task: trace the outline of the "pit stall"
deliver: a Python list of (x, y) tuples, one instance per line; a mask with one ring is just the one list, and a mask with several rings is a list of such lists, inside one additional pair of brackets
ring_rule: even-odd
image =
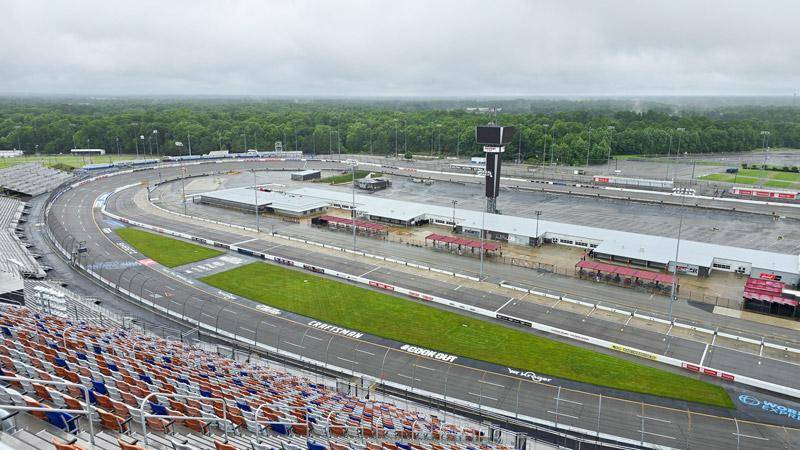
[[(673, 276), (669, 274), (653, 272), (629, 267), (619, 266), (594, 261), (584, 260), (580, 260), (575, 266), (576, 275), (580, 278), (589, 278), (599, 282), (602, 281), (619, 285), (625, 287), (638, 287), (652, 290), (658, 293), (665, 294), (670, 293)], [(676, 292), (680, 286), (676, 284)]]
[(428, 240), (432, 241), (433, 248), (447, 251), (461, 255), (468, 250), (471, 254), (475, 254), (476, 249), (480, 255), (480, 249), (483, 248), (484, 255), (489, 256), (494, 256), (498, 254), (502, 256), (500, 244), (492, 242), (482, 242), (478, 240), (460, 237), (442, 235), (433, 233), (425, 237), (426, 245)]
[(333, 230), (346, 230), (351, 231), (354, 225), (357, 233), (368, 236), (385, 238), (388, 234), (388, 227), (384, 225), (372, 222), (356, 219), (357, 220), (329, 215), (325, 215), (312, 219), (312, 225), (323, 227), (327, 227)]

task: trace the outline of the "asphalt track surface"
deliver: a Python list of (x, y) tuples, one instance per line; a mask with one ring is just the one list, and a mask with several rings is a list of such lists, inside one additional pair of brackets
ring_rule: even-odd
[[(398, 350), (402, 344), (365, 336), (356, 339), (308, 327), (308, 319), (285, 314), (274, 316), (255, 308), (252, 302), (223, 293), (160, 266), (138, 264), (122, 269), (111, 265), (100, 273), (104, 277), (149, 297), (194, 322), (213, 323), (219, 330), (234, 333), (242, 340), (255, 342), (383, 380), (478, 405), (489, 410), (501, 410), (526, 419), (535, 418), (547, 424), (578, 428), (625, 439), (632, 443), (641, 443), (680, 448), (788, 448), (800, 445), (800, 432), (791, 428), (724, 418), (729, 412), (719, 409), (677, 404), (665, 406), (663, 399), (645, 398), (641, 401), (534, 382), (508, 373), (508, 368), (496, 367), (460, 358), (451, 363), (414, 355)], [(48, 222), (57, 239), (68, 248), (83, 240), (88, 251), (87, 262), (142, 260), (142, 256), (132, 249), (120, 246), (98, 209), (93, 207), (97, 197), (120, 186), (148, 179), (155, 182), (159, 176), (156, 171), (145, 171), (94, 181), (67, 192), (55, 201)], [(114, 206), (139, 221), (159, 220), (156, 225), (191, 233), (204, 231), (206, 237), (228, 243), (241, 242), (241, 235), (207, 230), (199, 224), (195, 230), (187, 225), (127, 209), (124, 200)], [(316, 260), (317, 265), (334, 263), (337, 270), (359, 275), (370, 268), (351, 260)], [(380, 269), (370, 273), (399, 285), (401, 280), (393, 278), (396, 274)], [(266, 244), (272, 254), (284, 247), (252, 240), (246, 247), (256, 249)], [(476, 296), (473, 301), (494, 305), (500, 300)], [(161, 169), (163, 177), (177, 175), (178, 169)], [(645, 335), (633, 338), (637, 346), (650, 339)], [(694, 350), (689, 345), (668, 351), (685, 352)], [(209, 171), (208, 167), (190, 166), (190, 171)], [(309, 258), (308, 252), (286, 256)], [(467, 292), (459, 300), (464, 301), (473, 297)], [(436, 289), (436, 284), (426, 284), (424, 288)], [(561, 323), (570, 318), (555, 318)]]

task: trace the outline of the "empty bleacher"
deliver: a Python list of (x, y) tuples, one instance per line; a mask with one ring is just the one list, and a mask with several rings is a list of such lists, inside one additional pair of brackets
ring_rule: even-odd
[[(507, 450), (505, 445), (486, 441), (486, 429), (463, 420), (445, 420), (435, 415), (402, 408), (389, 401), (371, 400), (337, 392), (332, 386), (264, 365), (235, 361), (194, 346), (113, 327), (101, 327), (88, 323), (40, 313), (25, 307), (0, 304), (0, 370), (7, 379), (0, 386), (0, 441), (17, 448), (56, 449), (55, 443), (73, 443), (88, 449), (93, 429), (96, 448), (110, 449), (127, 448), (125, 442), (145, 448), (192, 449), (371, 450)], [(34, 407), (46, 410), (15, 414), (14, 407)], [(69, 386), (47, 385), (44, 381), (67, 381)], [(69, 408), (71, 413), (54, 411)]]
[(4, 190), (11, 193), (33, 197), (48, 192), (73, 177), (71, 173), (47, 167), (39, 162), (14, 165), (0, 170), (0, 191)]
[(17, 271), (25, 276), (34, 277), (44, 277), (45, 273), (25, 244), (19, 238), (17, 228), (20, 222), (26, 220), (22, 217), (25, 213), (25, 203), (19, 200), (7, 197), (0, 197), (0, 264), (0, 270), (7, 271)]
[(56, 281), (26, 279), (24, 283), (24, 291), (25, 305), (47, 314), (67, 318), (104, 325), (115, 326), (124, 326), (124, 321), (121, 316), (94, 304), (94, 299), (83, 297), (70, 290), (64, 288)]

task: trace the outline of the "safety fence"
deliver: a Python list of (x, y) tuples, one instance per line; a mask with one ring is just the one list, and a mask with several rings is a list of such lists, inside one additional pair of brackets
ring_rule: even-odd
[[(78, 256), (73, 252), (75, 239), (53, 214), (48, 214), (48, 231), (64, 256), (102, 284), (161, 314), (280, 358), (286, 358), (328, 371), (333, 370), (405, 393), (410, 400), (420, 396), (451, 408), (468, 408), (499, 421), (523, 420), (529, 428), (545, 433), (562, 433), (564, 441), (575, 442), (572, 433), (600, 440), (610, 440), (623, 445), (637, 445), (653, 448), (735, 448), (752, 436), (760, 436), (768, 442), (759, 441), (759, 448), (781, 448), (793, 445), (800, 439), (795, 429), (703, 414), (562, 387), (543, 375), (509, 367), (502, 374), (461, 365), (460, 357), (399, 343), (392, 346), (369, 342), (363, 334), (314, 321), (301, 322), (287, 318), (277, 310), (265, 309), (261, 315), (244, 314), (228, 305), (232, 300), (223, 296), (198, 298), (198, 294), (190, 292), (178, 298), (165, 291), (144, 294), (144, 287), (157, 275), (141, 264), (124, 270), (128, 273), (102, 268), (102, 255)], [(163, 233), (229, 249), (238, 253), (366, 284), (374, 281), (302, 262), (285, 259), (134, 221), (105, 212), (108, 217)], [(515, 322), (530, 328), (693, 370), (681, 361), (508, 316), (499, 317), (490, 311), (469, 307), (472, 312)], [(450, 300), (395, 286), (371, 284), (376, 287), (456, 307)], [(745, 384), (776, 390), (780, 387), (732, 374), (726, 374)], [(699, 371), (712, 376), (712, 367), (698, 367)], [(547, 294), (526, 290), (537, 295)], [(739, 430), (744, 425), (749, 431)]]

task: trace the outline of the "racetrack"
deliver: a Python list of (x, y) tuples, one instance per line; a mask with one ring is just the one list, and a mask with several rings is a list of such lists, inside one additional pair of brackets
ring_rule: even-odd
[[(633, 443), (645, 442), (683, 448), (687, 441), (700, 448), (735, 448), (737, 435), (742, 448), (781, 448), (797, 444), (797, 431), (747, 423), (748, 430), (741, 430), (742, 423), (706, 415), (688, 414), (683, 405), (655, 406), (629, 400), (612, 398), (616, 393), (582, 393), (571, 389), (581, 387), (556, 382), (569, 388), (535, 383), (509, 373), (507, 369), (459, 359), (448, 363), (398, 350), (402, 344), (384, 341), (366, 335), (357, 339), (308, 327), (305, 319), (285, 313), (277, 316), (257, 310), (251, 302), (220, 293), (185, 276), (160, 266), (141, 264), (121, 270), (111, 267), (98, 273), (124, 289), (139, 294), (193, 322), (203, 322), (223, 331), (234, 333), (243, 341), (274, 347), (377, 379), (431, 392), (451, 399), (478, 404), (481, 408), (508, 411), (530, 420), (537, 419), (551, 425), (569, 426), (596, 431), (599, 417), (599, 432), (628, 439)], [(153, 181), (178, 175), (178, 169), (161, 169), (162, 173), (147, 171), (107, 178), (83, 185), (67, 192), (55, 201), (49, 222), (58, 240), (68, 247), (83, 239), (89, 251), (86, 262), (144, 259), (139, 253), (115, 244), (110, 224), (93, 205), (97, 197), (117, 187), (147, 179)], [(341, 271), (358, 275), (371, 270), (370, 276), (398, 283), (408, 280), (408, 274), (384, 267), (378, 268), (345, 256), (316, 255), (268, 240), (257, 239), (246, 244), (247, 248), (278, 252), (292, 258), (313, 258), (316, 264), (334, 267)], [(188, 225), (184, 222), (140, 210), (131, 197), (124, 192), (109, 199), (109, 208), (122, 215), (165, 228), (175, 228), (221, 242), (236, 243), (246, 239), (238, 232), (214, 230), (200, 224)], [(461, 288), (458, 301), (473, 300), (495, 305), (499, 299)], [(410, 278), (416, 289), (453, 291), (453, 287)], [(633, 338), (637, 344), (660, 342), (660, 337), (646, 335)], [(218, 169), (212, 164), (188, 166), (193, 173)], [(569, 322), (574, 318), (559, 317), (560, 322)], [(550, 314), (535, 309), (536, 316)], [(580, 323), (579, 328), (586, 332), (587, 326)], [(499, 307), (509, 302), (505, 297)], [(758, 372), (773, 372), (763, 368)]]

